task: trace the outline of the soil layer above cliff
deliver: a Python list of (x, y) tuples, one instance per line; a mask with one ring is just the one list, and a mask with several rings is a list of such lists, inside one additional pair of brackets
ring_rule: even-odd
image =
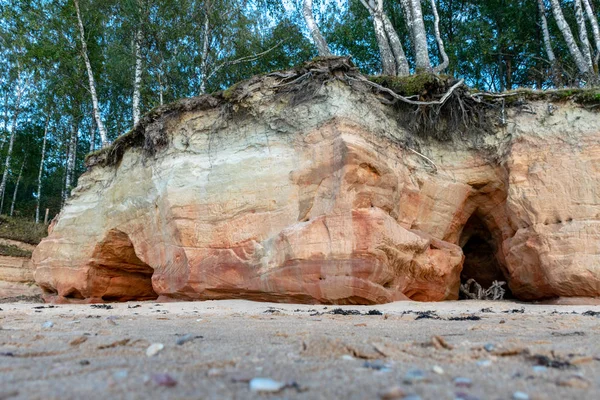
[(600, 91), (596, 89), (583, 89), (573, 88), (543, 91), (529, 90), (517, 90), (500, 94), (481, 92), (469, 88), (463, 82), (446, 75), (421, 74), (407, 77), (363, 76), (347, 57), (318, 57), (294, 69), (275, 72), (240, 82), (221, 92), (182, 100), (166, 105), (157, 107), (146, 114), (132, 130), (120, 136), (109, 146), (87, 155), (85, 162), (89, 169), (96, 165), (106, 166), (118, 163), (128, 148), (139, 147), (149, 156), (169, 144), (166, 126), (168, 121), (184, 112), (223, 108), (225, 114), (230, 113), (232, 105), (250, 109), (254, 100), (248, 101), (257, 92), (266, 97), (260, 100), (266, 102), (285, 96), (288, 103), (294, 105), (314, 98), (322, 87), (334, 81), (341, 81), (356, 91), (375, 94), (382, 103), (388, 104), (396, 110), (397, 118), (416, 135), (443, 141), (452, 140), (465, 140), (468, 136), (489, 134), (497, 130), (504, 122), (506, 108), (515, 108), (527, 112), (527, 103), (533, 101), (547, 101), (559, 103), (571, 102), (593, 110), (600, 110)]

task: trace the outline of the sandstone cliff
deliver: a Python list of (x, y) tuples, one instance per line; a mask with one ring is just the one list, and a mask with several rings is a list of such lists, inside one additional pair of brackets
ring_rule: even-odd
[(475, 278), (485, 286), (496, 280), (507, 280), (514, 296), (525, 301), (563, 296), (600, 296), (600, 114), (568, 101), (551, 104), (544, 98), (490, 112), (486, 133), (466, 122), (460, 133), (440, 140), (407, 127), (418, 111), (387, 105), (390, 99), (367, 86), (347, 62), (318, 62), (307, 68), (255, 78), (218, 95), (186, 100), (150, 113), (134, 131), (118, 140), (113, 147), (89, 158), (90, 170), (84, 174), (50, 234), (34, 251), (35, 278), (49, 301), (119, 301), (133, 299), (201, 299), (242, 298), (258, 300), (355, 304), (372, 304), (404, 299), (435, 301), (458, 298), (461, 279)]
[(20, 250), (21, 256), (11, 256), (0, 254), (0, 302), (11, 301), (21, 299), (26, 299), (30, 300), (34, 298), (38, 299), (41, 294), (41, 290), (36, 284), (33, 276), (34, 268), (29, 255), (35, 246), (25, 243), (8, 239), (0, 238), (0, 250), (13, 249)]

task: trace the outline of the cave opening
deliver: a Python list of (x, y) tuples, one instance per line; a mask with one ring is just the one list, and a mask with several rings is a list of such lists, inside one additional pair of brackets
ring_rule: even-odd
[(90, 285), (93, 293), (92, 297), (99, 298), (103, 301), (111, 302), (128, 301), (155, 300), (158, 296), (152, 285), (153, 268), (142, 261), (137, 255), (133, 244), (127, 234), (118, 230), (110, 230), (102, 242), (97, 245), (94, 254), (89, 277), (91, 280)]
[[(466, 287), (467, 290), (474, 294), (476, 293), (476, 285), (473, 285), (473, 281), (477, 283), (484, 292), (494, 284), (494, 281), (503, 282), (507, 282), (502, 287), (505, 292), (503, 298), (507, 299), (513, 298), (512, 294), (508, 286), (508, 280), (503, 268), (496, 255), (498, 250), (495, 240), (492, 233), (479, 215), (473, 214), (464, 226), (461, 236), (459, 244), (462, 248), (465, 259), (461, 273), (461, 287)], [(459, 298), (462, 299), (467, 299), (471, 298), (461, 288)]]

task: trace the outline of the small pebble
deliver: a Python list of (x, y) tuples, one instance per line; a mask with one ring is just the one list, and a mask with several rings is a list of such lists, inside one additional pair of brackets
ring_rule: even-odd
[(155, 384), (159, 386), (172, 387), (176, 385), (177, 385), (177, 381), (169, 375), (165, 373), (152, 374), (151, 379), (154, 383)]
[(161, 343), (154, 343), (147, 348), (146, 353), (147, 356), (150, 357), (154, 356), (164, 349), (164, 345)]
[(90, 363), (90, 361), (88, 360), (83, 360), (79, 361), (79, 364), (83, 366), (89, 365)]
[(80, 336), (70, 341), (69, 344), (72, 346), (77, 346), (87, 341), (89, 339), (85, 336)]
[(529, 400), (529, 395), (526, 393), (519, 391), (515, 391), (512, 396), (513, 400)]
[(408, 395), (402, 398), (402, 400), (422, 400), (422, 399), (419, 395), (415, 394), (408, 394)]
[(546, 372), (548, 368), (544, 366), (538, 365), (532, 367), (533, 371), (537, 373), (542, 373)]
[(476, 364), (481, 367), (487, 367), (491, 365), (492, 364), (491, 360), (478, 360)]
[(363, 367), (373, 369), (378, 371), (389, 372), (391, 369), (389, 365), (385, 363), (381, 360), (375, 360), (373, 361), (366, 361), (363, 363)]
[(491, 343), (488, 343), (483, 346), (486, 351), (490, 352), (494, 351), (495, 347), (495, 345)]
[(439, 375), (443, 375), (445, 372), (442, 367), (436, 365), (432, 367), (432, 371), (437, 374)]
[(459, 387), (470, 388), (472, 385), (472, 380), (468, 378), (462, 377), (458, 377), (454, 379), (454, 382), (455, 386)]
[(426, 375), (424, 371), (417, 369), (412, 369), (414, 370), (410, 370), (405, 374), (404, 379), (404, 383), (409, 384), (411, 384), (417, 382), (423, 381), (426, 379)]
[(343, 355), (341, 358), (344, 360), (351, 361), (355, 360), (356, 359), (352, 356), (348, 355)]
[(197, 338), (201, 338), (201, 336), (198, 336), (190, 334), (187, 334), (180, 337), (176, 340), (176, 344), (178, 345), (182, 345)]
[(285, 383), (280, 382), (267, 378), (255, 378), (249, 381), (249, 386), (250, 390), (254, 392), (261, 392), (276, 393), (280, 391), (286, 387)]
[(393, 400), (400, 399), (404, 398), (406, 394), (403, 388), (399, 386), (395, 386), (379, 394), (379, 397), (383, 400)]
[(42, 328), (47, 329), (52, 328), (54, 325), (55, 324), (51, 321), (47, 321), (42, 324)]

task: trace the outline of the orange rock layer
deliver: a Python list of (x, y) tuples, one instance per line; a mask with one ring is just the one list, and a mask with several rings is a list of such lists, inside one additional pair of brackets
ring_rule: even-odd
[(170, 145), (149, 159), (138, 149), (128, 149), (118, 166), (94, 167), (80, 178), (79, 185), (50, 234), (34, 251), (35, 277), (47, 301), (66, 302), (126, 301), (135, 299), (188, 300), (239, 298), (266, 301), (337, 304), (373, 304), (401, 300), (438, 301), (458, 298), (460, 282), (472, 278), (488, 284), (497, 279), (507, 280), (513, 295), (526, 301), (564, 296), (600, 297), (600, 119), (597, 114), (573, 107), (545, 116), (547, 104), (535, 104), (537, 114), (513, 115), (509, 127), (490, 138), (495, 154), (485, 153), (466, 145), (423, 141), (418, 148), (429, 160), (406, 148), (408, 132), (398, 124), (389, 109), (370, 96), (356, 94), (341, 84), (324, 88), (325, 98), (294, 106), (282, 100), (254, 100), (256, 113), (226, 120), (219, 110), (187, 111), (164, 122)]

